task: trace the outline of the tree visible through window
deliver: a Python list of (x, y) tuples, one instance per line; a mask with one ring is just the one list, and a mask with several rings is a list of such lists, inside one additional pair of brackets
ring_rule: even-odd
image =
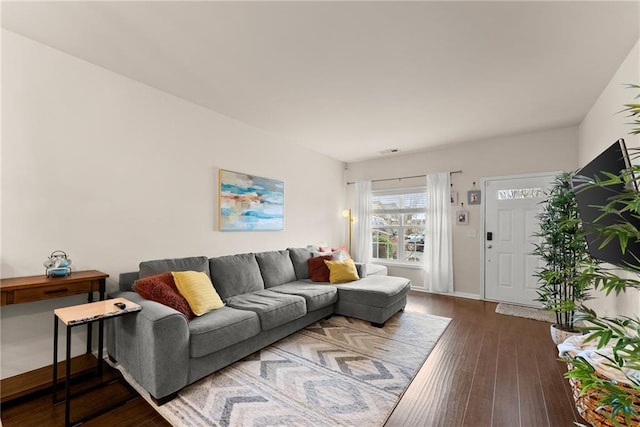
[(414, 265), (421, 263), (424, 257), (424, 246), (426, 211), (427, 202), (425, 189), (400, 189), (380, 191), (374, 191), (372, 195), (372, 258), (379, 261), (389, 261)]

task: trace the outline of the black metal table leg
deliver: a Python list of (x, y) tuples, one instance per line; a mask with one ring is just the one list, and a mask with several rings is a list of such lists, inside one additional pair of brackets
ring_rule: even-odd
[(66, 356), (66, 367), (65, 390), (65, 427), (70, 427), (70, 394), (71, 372), (71, 326), (67, 325), (67, 329)]
[(105, 300), (106, 288), (106, 280), (107, 279), (103, 278), (99, 280), (99, 300), (101, 301)]
[(52, 380), (53, 393), (52, 394), (53, 404), (57, 403), (57, 384), (58, 374), (57, 370), (58, 354), (58, 318), (54, 313), (54, 334), (53, 357), (53, 382)]
[[(87, 341), (86, 354), (87, 354), (91, 353), (92, 349), (92, 323), (90, 322), (88, 323), (87, 324)], [(94, 298), (93, 297), (93, 291), (88, 292), (88, 303), (89, 303), (93, 302)]]

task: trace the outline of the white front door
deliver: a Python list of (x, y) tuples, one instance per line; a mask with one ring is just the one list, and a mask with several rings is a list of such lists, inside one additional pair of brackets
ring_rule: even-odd
[(484, 215), (484, 283), (485, 299), (531, 306), (540, 306), (535, 300), (538, 296), (536, 292), (538, 281), (534, 275), (542, 263), (537, 256), (532, 255), (534, 248), (533, 243), (537, 241), (533, 236), (539, 229), (536, 217), (542, 207), (541, 203), (544, 199), (544, 193), (555, 179), (557, 173), (540, 174), (483, 179)]

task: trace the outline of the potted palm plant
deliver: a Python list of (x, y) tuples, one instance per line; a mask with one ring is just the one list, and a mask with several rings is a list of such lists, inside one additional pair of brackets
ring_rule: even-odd
[[(566, 375), (572, 385), (577, 408), (584, 419), (597, 426), (615, 427), (640, 425), (640, 317), (619, 316), (615, 317), (602, 317), (596, 311), (583, 306), (577, 318), (583, 321), (585, 325), (582, 329), (588, 334), (583, 344), (596, 343), (597, 353), (606, 359), (606, 365), (622, 375), (613, 378), (597, 370), (581, 357), (566, 357), (569, 369)], [(581, 265), (579, 273), (583, 280), (594, 283), (594, 289), (600, 289), (608, 295), (613, 292), (617, 295), (634, 290), (640, 290), (640, 260), (634, 263), (613, 266), (592, 260)], [(640, 217), (640, 193), (629, 188), (600, 208), (608, 214), (619, 214), (623, 210)], [(598, 227), (598, 232), (605, 242), (616, 239), (620, 244), (620, 248), (624, 253), (628, 242), (640, 240), (640, 230), (631, 224), (622, 227), (617, 224)], [(631, 169), (592, 184), (603, 187), (628, 182), (634, 176), (640, 176), (640, 166), (633, 166)]]
[(575, 313), (578, 308), (588, 297), (589, 282), (586, 277), (578, 275), (578, 267), (590, 258), (580, 219), (574, 191), (571, 186), (571, 174), (565, 171), (557, 176), (548, 193), (541, 212), (537, 216), (540, 229), (534, 236), (539, 238), (533, 253), (541, 258), (544, 264), (536, 273), (540, 283), (537, 290), (538, 296), (536, 300), (542, 303), (544, 309), (554, 312), (556, 317), (556, 323), (551, 326), (551, 337), (557, 345), (570, 335), (580, 333), (575, 327)]
[[(579, 318), (585, 322), (585, 331), (589, 333), (584, 343), (592, 342), (597, 344), (598, 353), (607, 359), (606, 365), (620, 374), (618, 379), (610, 378), (595, 369), (583, 359), (578, 357), (566, 357), (570, 368), (566, 375), (573, 387), (576, 406), (584, 419), (597, 426), (640, 426), (640, 317), (634, 316), (602, 317), (593, 310), (582, 306)], [(594, 283), (594, 288), (603, 290), (607, 294), (613, 292), (617, 294), (640, 290), (640, 259), (615, 267), (597, 263), (593, 259), (588, 261), (579, 269), (582, 280)], [(619, 215), (624, 211), (640, 218), (640, 194), (629, 182), (636, 179), (636, 185), (640, 175), (640, 166), (635, 165), (629, 170), (622, 171), (618, 175), (610, 174), (603, 180), (596, 180), (592, 185), (604, 187), (624, 185), (625, 190), (600, 207), (603, 213)], [(596, 228), (604, 242), (617, 241), (623, 253), (629, 242), (640, 240), (640, 230), (629, 223), (623, 226), (619, 224), (605, 225)], [(640, 134), (640, 103), (625, 104), (624, 111), (628, 113), (636, 127), (629, 133)], [(627, 85), (633, 89), (640, 89), (640, 85)]]

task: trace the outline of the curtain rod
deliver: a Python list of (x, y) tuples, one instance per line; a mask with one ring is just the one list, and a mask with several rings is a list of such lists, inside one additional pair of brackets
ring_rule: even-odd
[[(371, 180), (372, 183), (376, 182), (393, 181), (399, 181), (405, 179), (419, 178), (423, 178), (426, 177), (426, 173), (422, 175), (407, 176), (403, 177), (393, 178), (377, 179)], [(462, 173), (462, 170), (457, 170), (455, 171), (450, 171), (449, 174)], [(347, 182), (347, 185), (351, 185), (356, 183), (355, 182)]]

